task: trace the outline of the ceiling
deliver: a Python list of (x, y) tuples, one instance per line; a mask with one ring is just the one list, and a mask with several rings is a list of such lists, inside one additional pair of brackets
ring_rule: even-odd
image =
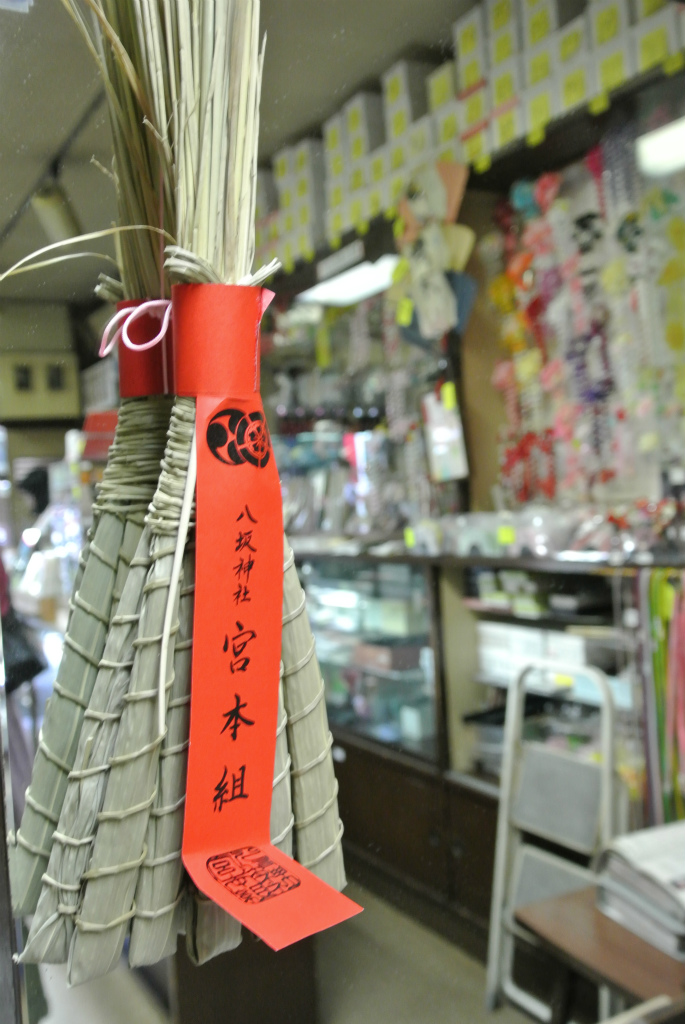
[[(29, 14), (0, 11), (0, 272), (49, 241), (28, 201), (60, 154), (60, 182), (84, 232), (108, 227), (117, 215), (112, 183), (91, 160), (110, 166), (111, 146), (106, 106), (95, 65), (60, 0), (36, 0)], [(262, 27), (268, 33), (261, 111), (260, 160), (267, 163), (272, 153), (282, 145), (314, 131), (361, 86), (377, 85), (380, 74), (400, 56), (446, 53), (450, 46), (452, 22), (470, 5), (470, 0), (262, 0)], [(0, 281), (0, 299), (62, 300), (82, 304), (90, 303), (98, 273), (108, 266), (101, 261), (81, 259)], [(111, 252), (107, 242), (96, 247)]]

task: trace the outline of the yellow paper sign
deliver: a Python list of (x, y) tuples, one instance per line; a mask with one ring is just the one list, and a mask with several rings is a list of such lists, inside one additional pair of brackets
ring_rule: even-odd
[(404, 540), (406, 549), (413, 549), (416, 545), (416, 540), (414, 530), (410, 527), (404, 527)]
[(509, 71), (494, 78), (494, 84), (495, 106), (501, 106), (513, 99), (515, 95), (514, 81), (512, 72)]
[(549, 50), (545, 49), (531, 58), (529, 66), (529, 71), (530, 85), (534, 85), (538, 82), (550, 77), (551, 71), (551, 55)]
[(484, 116), (484, 96), (483, 91), (479, 91), (468, 98), (466, 102), (466, 118), (467, 126), (473, 126), (482, 120)]
[(499, 147), (502, 147), (512, 142), (516, 137), (516, 118), (514, 110), (510, 110), (499, 116), (495, 120), (495, 129)]
[(529, 43), (533, 46), (542, 41), (550, 35), (551, 29), (549, 9), (545, 6), (532, 15), (529, 22)]
[(621, 50), (617, 50), (616, 52), (600, 61), (599, 70), (600, 86), (603, 91), (609, 92), (621, 85), (626, 80), (624, 54)]
[(337, 126), (332, 126), (327, 133), (325, 146), (328, 151), (333, 151), (339, 148), (340, 142), (339, 130)]
[(471, 53), (476, 48), (477, 42), (477, 33), (475, 24), (471, 23), (464, 27), (460, 33), (459, 42), (459, 55), (463, 57)]
[(439, 142), (443, 143), (448, 141), (457, 136), (458, 128), (457, 117), (455, 113), (453, 113), (446, 116), (440, 123), (440, 135)]
[(618, 34), (620, 30), (620, 22), (619, 9), (617, 3), (604, 8), (595, 14), (595, 32), (597, 40), (597, 44), (600, 46), (612, 41)]
[(664, 25), (644, 35), (640, 40), (638, 64), (639, 71), (643, 72), (665, 61), (669, 54), (669, 41), (666, 26)]
[(430, 102), (430, 106), (432, 110), (436, 110), (451, 99), (451, 84), (450, 79), (451, 71), (447, 68), (445, 72), (431, 79), (429, 84)]
[(360, 159), (364, 154), (364, 141), (361, 136), (357, 136), (352, 140), (351, 147), (351, 154), (353, 159)]
[(500, 63), (508, 59), (514, 52), (513, 32), (508, 31), (500, 34), (495, 41), (494, 52), (494, 57), (495, 63)]
[(499, 31), (508, 25), (512, 17), (511, 0), (497, 0), (492, 9), (492, 24), (495, 32)]
[(482, 76), (480, 64), (478, 60), (471, 60), (464, 68), (463, 73), (464, 85), (466, 89), (470, 89), (480, 81)]
[(349, 133), (352, 134), (356, 133), (359, 129), (361, 125), (361, 114), (358, 107), (352, 107), (348, 112), (347, 124)]
[(389, 103), (395, 103), (399, 98), (401, 90), (401, 79), (399, 74), (394, 74), (388, 82), (387, 93)]
[(407, 112), (402, 108), (401, 110), (396, 111), (392, 118), (391, 124), (392, 130), (392, 138), (400, 138), (406, 131), (408, 126), (407, 121)]
[(560, 55), (563, 62), (567, 61), (575, 55), (580, 49), (582, 41), (582, 32), (578, 28), (567, 33), (562, 39), (560, 47)]
[(563, 78), (562, 87), (562, 100), (564, 108), (570, 108), (584, 101), (587, 96), (587, 88), (586, 71), (584, 67), (578, 67)]

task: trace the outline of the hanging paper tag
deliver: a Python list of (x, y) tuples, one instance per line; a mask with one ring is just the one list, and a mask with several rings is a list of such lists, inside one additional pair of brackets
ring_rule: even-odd
[(200, 890), (276, 950), (357, 914), (362, 909), (270, 844), (269, 830), (277, 721), (281, 640), (283, 529), (280, 483), (259, 393), (259, 326), (263, 292), (257, 288), (191, 284), (173, 288), (173, 320), (178, 394), (196, 394), (197, 482), (196, 574), (189, 754), (183, 846), (183, 863)]
[[(118, 347), (119, 377), (119, 390), (121, 398), (134, 398), (155, 395), (174, 394), (173, 363), (171, 331), (168, 331), (161, 343), (149, 349), (130, 349), (120, 340)], [(129, 335), (134, 345), (139, 346), (154, 338), (160, 330), (160, 319), (148, 314), (137, 317), (129, 326)], [(117, 303), (117, 311), (140, 306), (142, 301), (127, 300)]]

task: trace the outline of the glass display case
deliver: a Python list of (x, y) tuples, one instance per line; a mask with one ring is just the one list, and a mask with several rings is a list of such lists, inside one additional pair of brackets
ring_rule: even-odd
[(324, 681), (329, 720), (335, 730), (349, 731), (434, 762), (438, 757), (438, 719), (436, 707), (436, 674), (427, 578), (424, 569), (406, 564), (335, 559), (305, 560), (298, 569), (307, 595), (307, 606)]

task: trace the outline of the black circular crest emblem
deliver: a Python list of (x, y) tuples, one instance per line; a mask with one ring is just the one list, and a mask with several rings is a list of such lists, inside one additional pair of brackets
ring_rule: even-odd
[(220, 461), (229, 465), (239, 465), (247, 463), (259, 468), (265, 467), (269, 461), (271, 448), (269, 432), (263, 413), (259, 411), (247, 413), (238, 409), (228, 408), (220, 411), (213, 416), (208, 425), (206, 436), (207, 443), (213, 455)]

